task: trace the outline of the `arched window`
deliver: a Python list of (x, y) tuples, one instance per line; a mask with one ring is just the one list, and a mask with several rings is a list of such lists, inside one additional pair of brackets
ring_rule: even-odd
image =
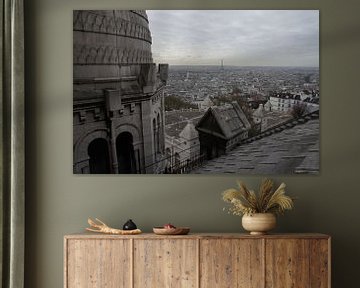
[(103, 138), (99, 138), (94, 140), (89, 144), (88, 149), (89, 160), (90, 172), (92, 174), (109, 174), (110, 172), (109, 150), (107, 141)]
[(157, 125), (156, 142), (157, 152), (161, 153), (159, 152), (161, 152), (160, 143), (160, 134), (161, 128), (160, 130), (161, 125), (160, 120), (160, 114), (158, 114), (157, 117)]
[(156, 158), (156, 152), (158, 151), (157, 146), (157, 129), (156, 120), (154, 117), (153, 122), (153, 140), (154, 154)]
[(134, 149), (133, 144), (133, 137), (131, 133), (127, 132), (122, 132), (124, 133), (120, 133), (116, 139), (116, 148), (118, 164), (118, 173), (121, 174), (127, 174), (136, 173), (136, 165)]

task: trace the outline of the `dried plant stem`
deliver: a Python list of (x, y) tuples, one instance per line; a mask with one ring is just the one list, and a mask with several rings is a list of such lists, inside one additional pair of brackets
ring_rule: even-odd
[(254, 191), (248, 189), (242, 181), (237, 181), (238, 185), (238, 189), (231, 188), (224, 191), (222, 195), (223, 201), (230, 203), (231, 207), (229, 208), (229, 212), (235, 215), (251, 214), (258, 213), (266, 213), (283, 214), (287, 210), (291, 210), (294, 205), (293, 199), (285, 194), (285, 188), (286, 186), (283, 182), (274, 192), (273, 190), (274, 182), (269, 179), (264, 179), (259, 188), (259, 192), (258, 196)]
[(131, 235), (138, 234), (142, 233), (140, 229), (128, 230), (124, 230), (112, 228), (108, 226), (103, 222), (100, 220), (96, 218), (96, 221), (91, 220), (93, 219), (88, 218), (88, 221), (89, 225), (93, 228), (86, 228), (87, 231), (96, 232), (107, 234), (124, 235)]

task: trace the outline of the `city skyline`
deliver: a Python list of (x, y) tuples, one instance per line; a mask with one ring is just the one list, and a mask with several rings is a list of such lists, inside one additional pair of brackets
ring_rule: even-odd
[(172, 65), (220, 65), (222, 59), (225, 66), (280, 66), (319, 67), (319, 10), (313, 10), (148, 10), (149, 23), (152, 34), (152, 50), (154, 61), (158, 63), (168, 63)]
[[(160, 11), (156, 18), (162, 21), (147, 21), (146, 10), (74, 10), (73, 19), (73, 174), (213, 174), (234, 173), (245, 174), (319, 174), (319, 119), (320, 97), (318, 67), (291, 67), (311, 64), (318, 59), (318, 35), (314, 26), (314, 12), (284, 11)], [(282, 67), (255, 67), (246, 65), (281, 65)], [(160, 30), (152, 31), (149, 22), (159, 26)], [(159, 33), (171, 39), (159, 37)], [(167, 20), (169, 26), (161, 22)]]

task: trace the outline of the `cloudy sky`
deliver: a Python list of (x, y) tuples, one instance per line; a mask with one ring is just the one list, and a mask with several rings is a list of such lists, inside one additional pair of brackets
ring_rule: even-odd
[(158, 63), (181, 64), (195, 64), (220, 65), (221, 59), (225, 60), (224, 65), (255, 66), (319, 66), (319, 12), (315, 10), (196, 10), (147, 10), (153, 41), (152, 49), (154, 61)]

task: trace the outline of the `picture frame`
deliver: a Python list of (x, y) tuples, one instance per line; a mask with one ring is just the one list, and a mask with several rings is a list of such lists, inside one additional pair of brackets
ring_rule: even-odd
[(319, 24), (319, 10), (73, 10), (73, 174), (228, 174), (251, 175), (278, 174), (320, 174), (320, 152)]

